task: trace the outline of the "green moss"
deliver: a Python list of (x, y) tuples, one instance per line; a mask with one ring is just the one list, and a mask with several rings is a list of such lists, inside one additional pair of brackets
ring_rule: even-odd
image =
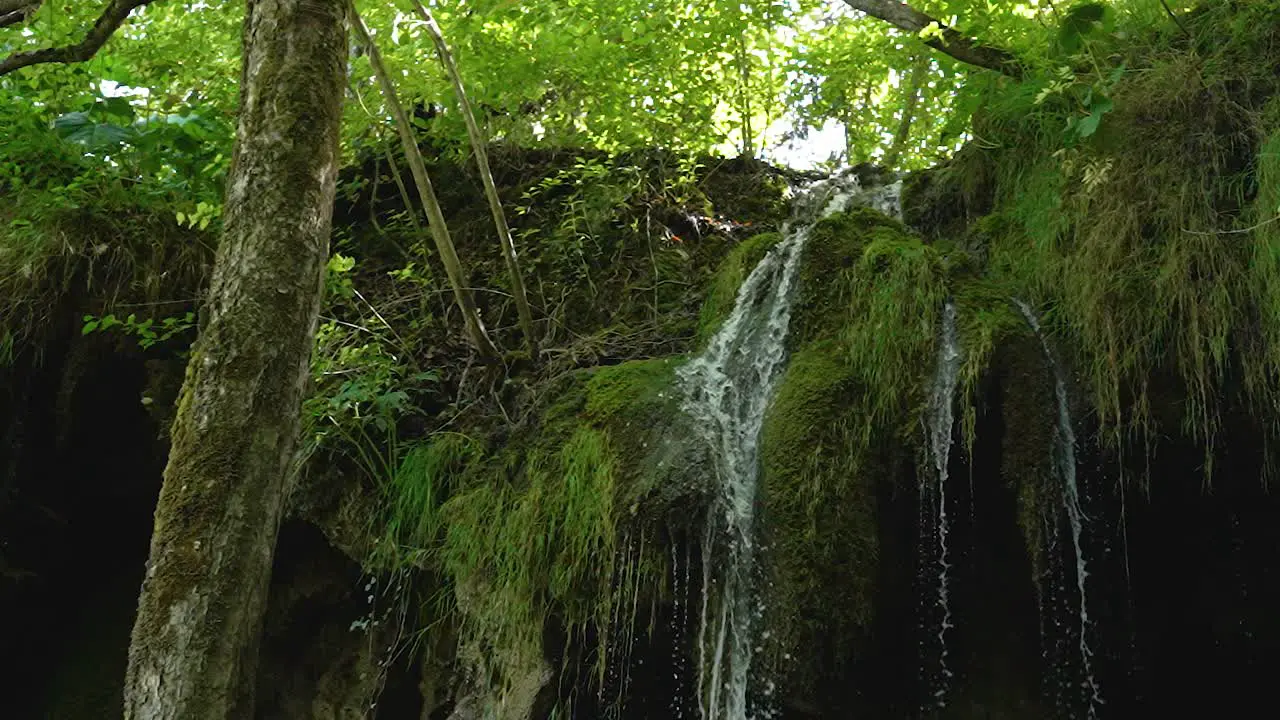
[(671, 387), (677, 360), (652, 359), (578, 372), (567, 382), (534, 427), (499, 444), (455, 433), (438, 433), (409, 451), (388, 488), (388, 545), (395, 548), (394, 557), (436, 570), (457, 589), (458, 605), (446, 604), (443, 612), (458, 613), (466, 644), (493, 649), (487, 665), (497, 671), (499, 684), (541, 657), (543, 632), (551, 616), (575, 634), (594, 627), (602, 643), (593, 661), (602, 672), (612, 633), (632, 628), (617, 616), (620, 608), (633, 608), (636, 594), (657, 592), (665, 576), (665, 554), (651, 544), (644, 552), (623, 551), (628, 535), (645, 533), (645, 520), (633, 511), (653, 486), (641, 459), (659, 440), (659, 430), (670, 425), (676, 396)]
[(213, 239), (210, 234), (182, 228), (174, 221), (174, 208), (167, 203), (127, 193), (121, 188), (73, 185), (58, 192), (48, 191), (16, 194), (16, 201), (0, 211), (0, 296), (6, 299), (0, 307), (0, 361), (11, 360), (18, 349), (37, 349), (49, 340), (44, 334), (55, 325), (50, 314), (63, 307), (77, 313), (108, 314), (117, 303), (141, 304), (156, 311), (158, 317), (189, 307), (189, 299), (201, 283), (212, 256)]
[[(857, 209), (824, 219), (813, 230), (801, 262), (790, 335), (793, 356), (766, 417), (762, 433), (762, 489), (770, 549), (767, 556), (772, 578), (770, 607), (779, 608), (777, 651), (790, 652), (799, 646), (822, 647), (825, 652), (804, 654), (849, 660), (872, 619), (872, 592), (878, 566), (878, 533), (875, 508), (876, 487), (895, 457), (913, 457), (925, 389), (933, 371), (937, 320), (953, 285), (964, 279), (952, 275), (961, 265), (955, 250), (928, 244), (892, 219), (870, 209)], [(793, 690), (803, 692), (819, 669), (784, 663)]]
[(640, 360), (601, 368), (593, 372), (586, 384), (586, 394), (584, 411), (587, 418), (594, 421), (603, 422), (629, 415), (658, 400), (658, 395), (669, 389), (674, 378), (675, 362), (667, 357), (648, 360)]
[[(862, 419), (855, 409), (862, 389), (833, 342), (817, 342), (794, 356), (767, 414), (761, 437), (762, 469), (761, 487), (769, 545), (767, 557), (773, 591), (769, 606), (780, 609), (771, 620), (771, 629), (778, 634), (777, 651), (794, 654), (798, 647), (827, 647), (846, 661), (856, 649), (850, 638), (861, 637), (873, 618), (872, 591), (878, 564), (878, 541), (875, 514), (874, 472), (867, 472), (866, 453), (861, 441)], [(808, 667), (793, 673), (793, 682), (808, 682)]]
[(711, 282), (710, 288), (700, 312), (697, 334), (697, 343), (702, 346), (713, 336), (732, 311), (738, 291), (744, 281), (771, 248), (779, 242), (781, 236), (774, 231), (755, 235), (741, 242), (732, 249), (721, 263)]
[(1002, 387), (1001, 420), (1007, 431), (1002, 434), (1001, 474), (1005, 482), (1016, 494), (1018, 505), (1018, 523), (1024, 538), (1033, 573), (1033, 579), (1038, 589), (1046, 569), (1044, 557), (1052, 528), (1045, 525), (1045, 518), (1059, 511), (1060, 493), (1051, 460), (1051, 450), (1054, 439), (1056, 401), (1052, 375), (1046, 364), (1039, 341), (1029, 336), (1003, 344), (993, 361)]
[(909, 174), (903, 180), (900, 203), (904, 223), (930, 239), (958, 237), (963, 234), (967, 225), (975, 219), (990, 212), (994, 190), (993, 163), (990, 156), (975, 145), (967, 145), (948, 161), (935, 167)]
[[(1127, 69), (1108, 93), (1115, 103), (1093, 138), (1072, 140), (1062, 129), (1080, 110), (1064, 97), (1037, 103), (1037, 83), (1029, 82), (999, 91), (975, 130), (991, 147), (998, 187), (994, 213), (969, 232), (984, 243), (986, 281), (1048, 309), (1045, 326), (1058, 335), (1067, 363), (1079, 370), (1108, 440), (1114, 445), (1179, 432), (1200, 442), (1211, 456), (1226, 407), (1236, 403), (1274, 417), (1280, 396), (1276, 365), (1280, 320), (1274, 289), (1279, 279), (1271, 219), (1280, 205), (1275, 192), (1273, 98), (1280, 88), (1269, 68), (1275, 65), (1280, 34), (1266, 18), (1275, 8), (1270, 2), (1188, 15), (1195, 47), (1132, 44), (1124, 50)], [(1171, 428), (1153, 408), (1152, 379), (1171, 373), (1179, 381), (1184, 410)]]
[(917, 403), (922, 382), (932, 365), (937, 319), (948, 293), (948, 259), (940, 249), (907, 232), (899, 223), (872, 210), (859, 209), (823, 220), (814, 230), (800, 268), (800, 286), (793, 315), (792, 342), (796, 350), (815, 340), (831, 340), (854, 376), (869, 392), (859, 401), (867, 413), (866, 428), (879, 424), (914, 426), (911, 410)]

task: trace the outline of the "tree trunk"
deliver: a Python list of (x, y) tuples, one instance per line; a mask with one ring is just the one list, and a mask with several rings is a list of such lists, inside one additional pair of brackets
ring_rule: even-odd
[(741, 117), (741, 131), (743, 136), (742, 157), (755, 158), (754, 136), (752, 129), (752, 115), (750, 99), (750, 75), (749, 60), (743, 39), (740, 35), (737, 39), (738, 50), (737, 57), (739, 76), (739, 90), (741, 103), (739, 110)]
[(429, 228), (454, 293), (455, 299), (463, 315), (469, 336), (482, 356), (490, 358), (497, 357), (498, 351), (488, 336), (463, 278), (463, 271), (422, 157), (408, 117), (398, 99), (393, 82), (382, 61), (381, 54), (365, 26), (353, 7), (352, 12), (352, 24), (368, 52), (370, 62), (380, 84), (388, 107), (392, 114), (402, 142), (402, 147), (414, 178), (420, 198), (427, 212)]
[(927, 57), (919, 56), (915, 60), (906, 82), (906, 94), (899, 124), (891, 144), (884, 158), (883, 164), (886, 169), (894, 170), (902, 153), (905, 149), (910, 138), (910, 132), (915, 118), (925, 78), (928, 74), (930, 64)]
[(889, 23), (900, 29), (916, 35), (932, 24), (937, 26), (941, 36), (930, 36), (922, 39), (925, 44), (963, 63), (997, 71), (1015, 78), (1021, 76), (1022, 68), (1016, 58), (1005, 50), (978, 43), (932, 17), (896, 0), (843, 0), (852, 8)]
[(240, 114), (224, 212), (224, 229), (215, 262), (199, 338), (190, 360), (172, 433), (172, 445), (156, 512), (149, 560), (132, 637), (125, 691), (125, 720), (236, 720), (253, 717), (253, 684), (260, 633), (276, 539), (299, 431), (300, 413), (321, 298), (339, 159), (338, 141), (346, 66), (346, 0), (249, 0), (244, 24)]
[(473, 149), (502, 250), (518, 314), (532, 360), (537, 361), (537, 341), (523, 280), (519, 270), (515, 248), (507, 220), (493, 180), (486, 149), (487, 141), (476, 122), (459, 72), (451, 52), (439, 27), (430, 11), (417, 0), (413, 0), (414, 8), (424, 21), (436, 47), (440, 60), (451, 80)]

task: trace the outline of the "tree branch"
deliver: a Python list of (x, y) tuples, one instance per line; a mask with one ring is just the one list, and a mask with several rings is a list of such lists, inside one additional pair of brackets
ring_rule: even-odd
[(538, 362), (538, 345), (524, 284), (518, 265), (516, 252), (510, 229), (492, 176), (486, 149), (487, 139), (477, 124), (457, 65), (440, 28), (431, 12), (418, 0), (412, 0), (412, 5), (423, 21), (435, 45), (442, 65), (451, 79), (458, 104), (461, 111), (476, 160), (501, 246), (518, 315), (532, 362)]
[(0, 16), (6, 15), (13, 12), (27, 9), (30, 5), (38, 4), (38, 0), (0, 0)]
[(942, 36), (932, 35), (921, 40), (927, 45), (963, 63), (995, 71), (1016, 78), (1021, 76), (1022, 68), (1017, 59), (1008, 51), (978, 43), (932, 17), (896, 0), (844, 0), (850, 7), (918, 36), (921, 30), (935, 23), (940, 30)]
[(44, 0), (0, 0), (0, 28), (26, 22), (39, 8)]
[(51, 63), (69, 64), (87, 61), (92, 58), (126, 19), (135, 8), (154, 2), (156, 0), (111, 0), (82, 40), (78, 44), (28, 51), (16, 52), (0, 61), (0, 77), (24, 67), (40, 64)]

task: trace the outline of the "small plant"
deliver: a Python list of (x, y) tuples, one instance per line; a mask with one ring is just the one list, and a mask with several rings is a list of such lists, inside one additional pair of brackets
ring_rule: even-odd
[(161, 319), (158, 324), (154, 318), (139, 319), (133, 312), (122, 320), (112, 313), (101, 317), (88, 314), (83, 316), (82, 336), (95, 332), (117, 328), (122, 332), (137, 337), (138, 345), (144, 349), (149, 349), (174, 337), (185, 332), (195, 326), (195, 315), (192, 311), (179, 316), (172, 316)]
[(211, 202), (200, 201), (193, 212), (185, 213), (180, 211), (176, 213), (176, 220), (181, 225), (192, 228), (207, 229), (210, 223), (221, 216), (221, 208)]

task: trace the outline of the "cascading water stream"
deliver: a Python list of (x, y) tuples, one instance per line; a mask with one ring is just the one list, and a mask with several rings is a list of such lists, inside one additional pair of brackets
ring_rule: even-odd
[(717, 493), (708, 515), (703, 543), (703, 591), (699, 637), (699, 707), (704, 720), (746, 720), (750, 716), (748, 679), (755, 641), (753, 627), (762, 611), (756, 597), (753, 578), (756, 568), (754, 515), (759, 467), (759, 437), (766, 409), (786, 361), (785, 342), (791, 315), (791, 295), (804, 246), (815, 223), (826, 215), (846, 209), (858, 194), (862, 204), (897, 213), (897, 184), (861, 193), (855, 175), (820, 182), (797, 199), (792, 220), (783, 228), (783, 238), (760, 262), (740, 287), (732, 312), (703, 353), (678, 371), (687, 397), (684, 407), (711, 450), (717, 476)]
[(1093, 652), (1089, 645), (1088, 638), (1090, 624), (1086, 588), (1088, 573), (1082, 542), (1085, 517), (1081, 507), (1076, 472), (1076, 442), (1071, 419), (1065, 381), (1061, 369), (1033, 310), (1024, 301), (1014, 298), (1014, 302), (1039, 340), (1048, 365), (1053, 373), (1057, 406), (1057, 418), (1052, 456), (1054, 471), (1061, 482), (1063, 507), (1068, 519), (1076, 560), (1076, 583), (1079, 599), (1079, 649), (1085, 685), (1088, 695), (1088, 713), (1090, 718), (1097, 717), (1098, 707), (1103, 704), (1100, 688), (1094, 676), (1092, 664)]
[(930, 394), (926, 451), (931, 467), (920, 475), (921, 529), (923, 587), (933, 583), (935, 590), (933, 603), (940, 618), (934, 638), (937, 644), (938, 662), (936, 672), (926, 671), (925, 680), (934, 708), (944, 708), (952, 674), (948, 664), (946, 633), (952, 626), (949, 592), (948, 521), (946, 503), (946, 489), (949, 473), (950, 452), (953, 442), (954, 415), (953, 406), (961, 359), (961, 352), (956, 329), (956, 306), (949, 300), (944, 307), (935, 375)]

